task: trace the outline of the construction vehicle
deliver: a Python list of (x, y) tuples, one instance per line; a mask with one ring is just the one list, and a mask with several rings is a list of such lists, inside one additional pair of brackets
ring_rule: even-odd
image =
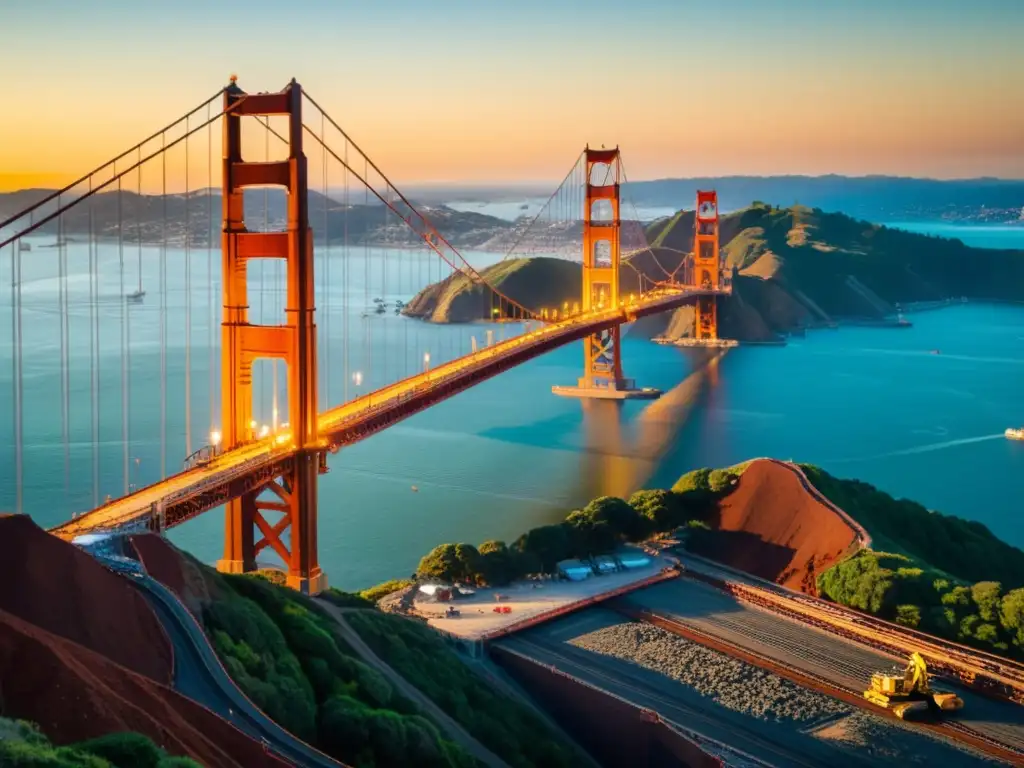
[(869, 701), (893, 712), (897, 717), (907, 720), (919, 720), (936, 713), (952, 712), (962, 709), (964, 701), (954, 693), (933, 690), (929, 684), (927, 665), (919, 653), (913, 651), (906, 669), (901, 672), (897, 669), (889, 673), (880, 672), (872, 675), (870, 689), (864, 691), (863, 696)]

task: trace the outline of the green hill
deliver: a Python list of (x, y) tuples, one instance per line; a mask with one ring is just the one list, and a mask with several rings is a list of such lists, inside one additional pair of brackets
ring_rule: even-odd
[[(759, 203), (721, 217), (722, 262), (734, 273), (734, 295), (720, 302), (720, 331), (723, 336), (745, 340), (769, 340), (780, 334), (844, 320), (893, 321), (899, 304), (940, 301), (963, 296), (974, 299), (1024, 300), (1024, 251), (969, 248), (959, 240), (907, 232), (801, 206), (779, 208)], [(556, 259), (540, 258), (503, 262), (484, 271), (485, 276), (515, 300), (532, 309), (579, 300), (580, 265)], [(653, 248), (630, 257), (622, 266), (622, 291), (637, 291), (641, 280), (664, 280), (676, 272), (693, 245), (694, 211), (682, 211), (649, 225), (646, 235)], [(437, 322), (460, 322), (483, 319), (491, 313), (482, 291), (460, 277), (426, 288), (410, 305), (410, 314)], [(638, 332), (682, 336), (692, 333), (692, 308), (683, 308), (671, 317), (652, 318), (638, 324)]]

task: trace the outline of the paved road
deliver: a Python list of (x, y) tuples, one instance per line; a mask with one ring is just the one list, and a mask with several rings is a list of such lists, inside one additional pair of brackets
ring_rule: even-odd
[(492, 768), (509, 768), (508, 764), (503, 761), (476, 739), (457, 722), (446, 713), (441, 708), (376, 655), (360, 636), (346, 621), (344, 610), (325, 600), (317, 599), (316, 602), (336, 621), (339, 634), (360, 656), (362, 660), (383, 674), (401, 693), (414, 702), (437, 724), (444, 730), (449, 739), (458, 744), (480, 761)]
[[(873, 672), (906, 665), (906, 658), (886, 655), (872, 648), (742, 602), (706, 584), (685, 577), (631, 593), (625, 600), (632, 605), (647, 609), (758, 654), (820, 677), (848, 690), (859, 691), (866, 687)], [(987, 698), (954, 683), (943, 680), (940, 687), (956, 690), (965, 702), (965, 708), (955, 719), (972, 729), (1011, 747), (1024, 750), (1024, 707)]]
[(623, 621), (622, 617), (603, 609), (590, 609), (578, 614), (502, 639), (496, 645), (519, 653), (560, 670), (639, 706), (654, 710), (666, 721), (684, 731), (692, 731), (756, 757), (773, 766), (843, 766), (868, 768), (873, 762), (790, 727), (783, 727), (728, 709), (673, 679), (623, 660), (585, 650), (569, 644), (567, 640)]
[(299, 768), (343, 768), (344, 764), (330, 758), (294, 736), (273, 721), (248, 700), (223, 668), (206, 636), (190, 612), (168, 588), (147, 576), (132, 574), (129, 578), (153, 609), (168, 635), (174, 648), (174, 688), (222, 717), (253, 738), (265, 744), (271, 753)]

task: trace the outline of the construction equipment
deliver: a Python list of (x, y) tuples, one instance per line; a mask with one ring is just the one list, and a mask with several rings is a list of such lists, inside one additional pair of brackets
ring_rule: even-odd
[(933, 690), (929, 685), (927, 665), (919, 653), (913, 651), (906, 669), (901, 672), (897, 669), (891, 673), (878, 672), (872, 675), (870, 689), (864, 691), (863, 696), (869, 701), (893, 712), (897, 717), (907, 720), (921, 719), (935, 713), (953, 712), (962, 709), (964, 701), (954, 693)]

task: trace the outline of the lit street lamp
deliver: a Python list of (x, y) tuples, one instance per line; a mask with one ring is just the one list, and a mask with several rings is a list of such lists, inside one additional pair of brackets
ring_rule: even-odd
[(429, 372), (430, 356), (429, 352), (425, 352), (423, 357), (424, 367), (424, 372)]

